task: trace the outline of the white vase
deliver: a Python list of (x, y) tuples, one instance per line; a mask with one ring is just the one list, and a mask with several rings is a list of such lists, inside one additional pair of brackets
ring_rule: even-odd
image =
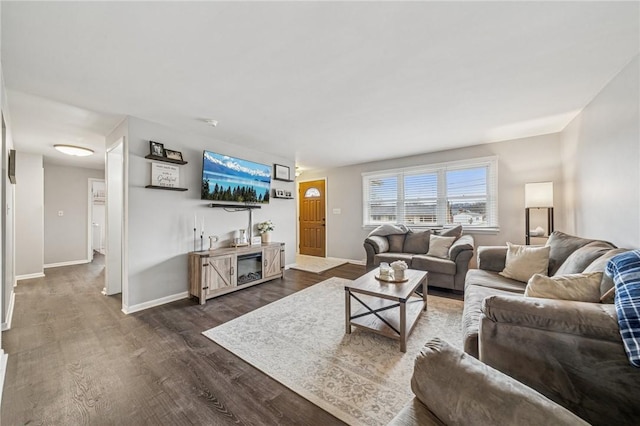
[(396, 281), (400, 281), (404, 280), (404, 274), (405, 270), (403, 269), (394, 269), (394, 278)]
[(261, 234), (262, 243), (269, 243), (270, 241), (270, 233), (268, 232), (266, 232)]

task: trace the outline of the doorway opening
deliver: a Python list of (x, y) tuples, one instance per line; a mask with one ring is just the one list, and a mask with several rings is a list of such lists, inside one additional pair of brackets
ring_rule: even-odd
[(298, 230), (299, 248), (299, 254), (313, 256), (322, 257), (326, 257), (326, 179), (320, 179), (318, 180), (299, 182), (298, 195), (299, 193), (298, 202), (299, 226)]
[(87, 252), (89, 261), (93, 261), (95, 254), (105, 255), (106, 251), (105, 244), (106, 212), (106, 185), (105, 180), (100, 179), (88, 178), (88, 231)]

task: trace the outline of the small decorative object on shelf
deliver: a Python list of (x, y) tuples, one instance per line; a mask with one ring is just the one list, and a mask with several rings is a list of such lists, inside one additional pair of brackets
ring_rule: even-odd
[(216, 235), (211, 235), (213, 236), (209, 236), (210, 245), (209, 250), (213, 250), (215, 247), (215, 243), (217, 243), (219, 239), (220, 238)]
[(274, 191), (273, 196), (274, 198), (287, 199), (293, 199), (292, 192), (287, 190), (281, 189), (275, 189), (274, 187), (273, 193)]
[(183, 161), (182, 153), (178, 151), (168, 150), (170, 149), (166, 149), (164, 150), (166, 158), (169, 159), (180, 161)]
[(262, 240), (263, 243), (267, 243), (270, 242), (270, 232), (274, 230), (275, 229), (274, 225), (271, 220), (267, 220), (258, 224), (258, 231), (260, 232)]
[(404, 280), (404, 276), (405, 270), (409, 268), (408, 267), (405, 261), (399, 260), (391, 263), (391, 265), (390, 265), (393, 270), (395, 280), (399, 281)]
[(165, 156), (164, 147), (165, 146), (161, 143), (153, 141), (150, 141), (150, 154), (154, 156), (163, 157)]

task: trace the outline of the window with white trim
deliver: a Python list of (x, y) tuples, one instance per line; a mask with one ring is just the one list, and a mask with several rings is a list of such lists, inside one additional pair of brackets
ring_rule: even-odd
[(442, 226), (462, 224), (466, 227), (491, 228), (498, 228), (497, 195), (497, 156), (477, 159), (366, 173), (362, 173), (364, 201), (363, 226), (376, 226), (382, 224), (403, 224), (416, 227)]

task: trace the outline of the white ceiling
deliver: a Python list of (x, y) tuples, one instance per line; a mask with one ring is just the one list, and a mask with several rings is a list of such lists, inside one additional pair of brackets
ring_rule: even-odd
[[(101, 138), (126, 114), (293, 159), (304, 168), (331, 167), (560, 131), (639, 51), (639, 2), (245, 2), (2, 2), (2, 63), (8, 95), (11, 125), (17, 149), (40, 150), (50, 159), (53, 143), (65, 142), (105, 149)], [(218, 128), (208, 127), (203, 118), (219, 120)]]

